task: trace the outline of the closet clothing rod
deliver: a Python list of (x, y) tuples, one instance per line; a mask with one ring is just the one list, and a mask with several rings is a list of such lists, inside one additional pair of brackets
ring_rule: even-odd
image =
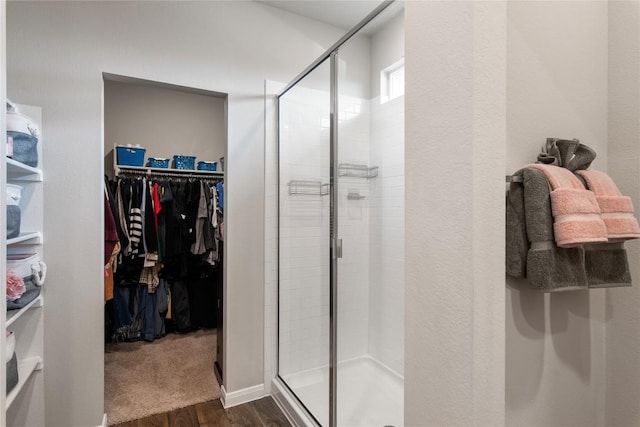
[(194, 178), (215, 179), (220, 180), (224, 180), (224, 172), (190, 170), (170, 169), (139, 167), (117, 167), (115, 170), (115, 176), (132, 175), (141, 175), (163, 177), (161, 176), (171, 177)]

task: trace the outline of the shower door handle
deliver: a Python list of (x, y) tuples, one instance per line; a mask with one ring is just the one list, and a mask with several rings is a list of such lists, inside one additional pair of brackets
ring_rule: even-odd
[(332, 240), (333, 252), (335, 254), (335, 258), (338, 259), (338, 258), (342, 258), (342, 239), (333, 238)]

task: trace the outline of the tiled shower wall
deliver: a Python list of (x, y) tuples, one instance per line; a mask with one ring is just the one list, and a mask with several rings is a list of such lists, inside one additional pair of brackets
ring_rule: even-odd
[[(404, 267), (404, 200), (403, 97), (381, 105), (377, 98), (371, 102), (351, 97), (341, 97), (339, 121), (339, 162), (378, 166), (379, 176), (370, 179), (339, 176), (338, 225), (339, 235), (343, 242), (343, 256), (338, 263), (338, 358), (342, 361), (368, 354), (403, 375)], [(318, 91), (298, 88), (295, 101), (291, 93), (286, 100), (287, 106), (281, 113), (283, 136), (281, 140), (280, 261), (280, 371), (284, 375), (328, 365), (329, 213), (329, 196), (289, 195), (289, 182), (293, 180), (316, 180), (328, 184), (329, 146), (328, 122), (325, 118), (327, 95)], [(359, 199), (348, 199), (348, 193), (359, 195)]]
[[(370, 202), (370, 180), (365, 178), (340, 176), (338, 180), (338, 235), (342, 240), (342, 257), (338, 263), (338, 362), (368, 354), (369, 286), (369, 260), (370, 238), (369, 234)], [(338, 131), (338, 155), (339, 163), (369, 165), (370, 127), (369, 101), (340, 95), (339, 100)], [(353, 199), (347, 198), (351, 192)]]
[[(328, 365), (329, 332), (329, 195), (290, 195), (290, 181), (303, 180), (329, 182), (329, 151), (328, 94), (316, 90), (298, 88), (283, 98), (281, 114), (282, 131), (280, 155), (280, 345), (280, 367), (282, 376)], [(338, 230), (343, 242), (343, 256), (338, 263), (338, 358), (343, 360), (367, 354), (368, 341), (369, 233), (369, 183), (367, 179), (340, 177), (338, 185)], [(339, 158), (354, 163), (368, 164), (369, 156), (369, 116), (368, 101), (349, 97), (341, 97), (340, 140)], [(357, 193), (364, 199), (348, 200), (347, 193)]]
[(371, 164), (379, 166), (379, 176), (371, 181), (370, 216), (369, 307), (369, 354), (403, 377), (404, 373), (404, 194), (404, 97), (399, 97), (381, 105), (378, 98), (371, 100), (372, 119), (371, 124)]
[[(379, 72), (402, 57), (404, 36), (402, 16), (398, 16), (386, 30), (369, 39), (364, 37), (341, 52), (340, 63), (339, 162), (379, 166), (377, 177), (371, 179), (339, 177), (338, 225), (343, 244), (343, 257), (339, 260), (338, 355), (340, 362), (361, 356), (371, 357), (403, 377), (404, 369), (404, 96), (380, 105), (379, 94)], [(289, 194), (289, 180), (313, 179), (328, 183), (329, 147), (328, 92), (296, 87), (284, 97), (295, 105), (290, 116), (281, 116), (282, 131), (290, 138), (290, 146), (281, 140), (281, 201), (277, 193), (277, 132), (274, 95), (285, 85), (268, 81), (266, 87), (267, 133), (265, 155), (266, 214), (265, 219), (265, 323), (265, 384), (278, 373), (277, 348), (279, 348), (280, 373), (285, 379), (290, 375), (327, 366), (329, 361), (329, 263), (329, 196), (294, 196)], [(278, 343), (278, 204), (281, 208), (280, 273), (280, 326)], [(312, 375), (297, 375), (297, 379), (327, 376), (324, 370)], [(316, 84), (329, 84), (317, 75), (312, 77)], [(348, 193), (359, 194), (361, 199), (348, 199)]]
[[(329, 200), (328, 195), (321, 195), (319, 186), (315, 195), (290, 194), (291, 181), (317, 181), (322, 184), (329, 184), (329, 92), (297, 86), (281, 98), (280, 121), (281, 125), (280, 150), (280, 244), (279, 295), (280, 313), (279, 346), (280, 372), (282, 376), (327, 365), (329, 360)], [(310, 190), (300, 186), (299, 190)]]

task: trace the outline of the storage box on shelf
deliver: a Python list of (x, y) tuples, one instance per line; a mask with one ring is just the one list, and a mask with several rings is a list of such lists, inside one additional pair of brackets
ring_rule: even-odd
[(146, 149), (142, 147), (138, 146), (123, 146), (119, 145), (115, 147), (116, 149), (116, 159), (117, 165), (130, 166), (136, 166), (141, 167), (144, 165), (144, 161)]
[(6, 101), (7, 109), (6, 117), (7, 129), (7, 142), (11, 145), (7, 149), (7, 155), (9, 155), (15, 160), (32, 167), (38, 167), (38, 150), (39, 126), (33, 118), (19, 106), (8, 100)]
[(216, 171), (217, 169), (217, 162), (203, 161), (199, 161), (197, 164), (197, 169), (199, 170), (212, 171)]
[(169, 166), (169, 159), (167, 158), (162, 158), (148, 157), (147, 167), (156, 168), (168, 168)]
[(178, 155), (174, 155), (173, 160), (174, 164), (173, 165), (174, 169), (191, 170), (195, 169), (195, 162), (196, 156)]
[(20, 235), (21, 219), (20, 201), (21, 199), (22, 187), (14, 184), (6, 183), (6, 215), (7, 239), (15, 238)]

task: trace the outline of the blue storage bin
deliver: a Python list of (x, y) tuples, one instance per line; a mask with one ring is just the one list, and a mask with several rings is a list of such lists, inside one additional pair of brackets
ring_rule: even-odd
[(197, 169), (199, 170), (208, 171), (216, 171), (217, 169), (217, 162), (199, 161), (197, 165)]
[(157, 168), (168, 168), (169, 166), (169, 159), (167, 158), (158, 158), (150, 157), (149, 156), (147, 165), (148, 167)]
[(173, 155), (173, 168), (176, 169), (191, 170), (195, 169), (195, 161), (196, 157), (195, 156)]
[(37, 148), (38, 138), (29, 134), (18, 132), (7, 131), (7, 135), (12, 138), (12, 143), (13, 151), (11, 157), (15, 160), (20, 162), (28, 166), (34, 167), (38, 167), (38, 157)]
[(146, 149), (141, 147), (125, 146), (116, 146), (117, 164), (124, 166), (135, 166), (142, 167), (144, 163), (144, 160)]

